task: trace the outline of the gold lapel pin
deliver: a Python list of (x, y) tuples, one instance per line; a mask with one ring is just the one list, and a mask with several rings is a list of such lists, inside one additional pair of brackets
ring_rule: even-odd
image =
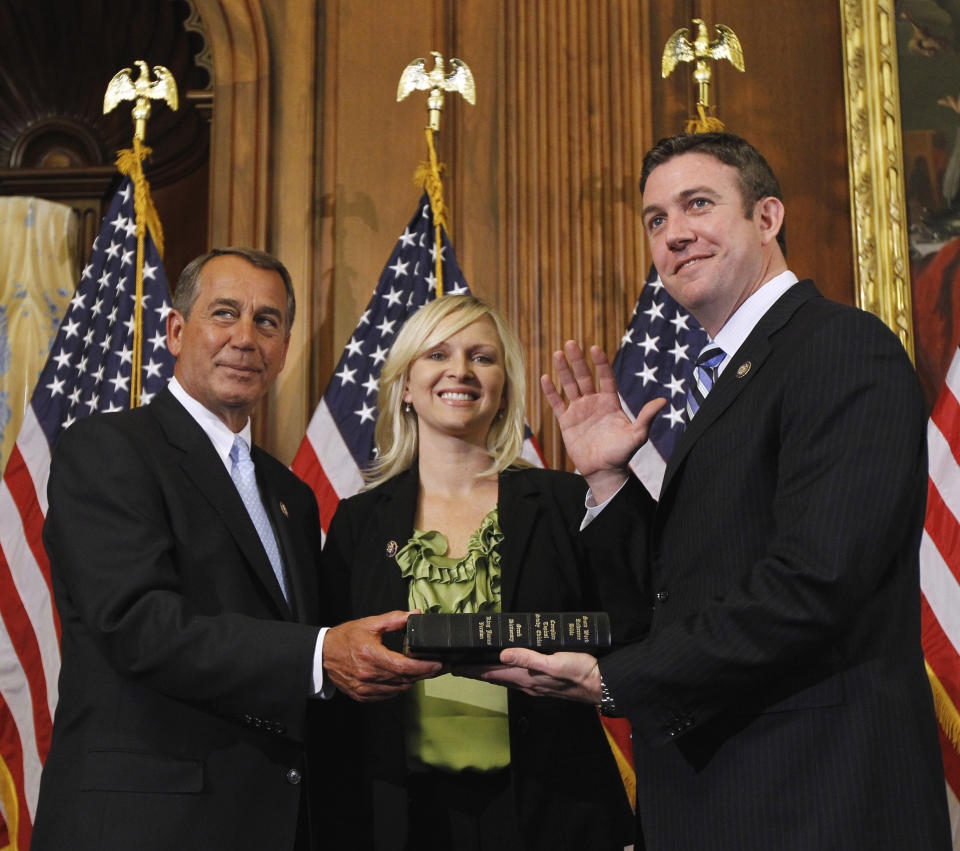
[(395, 556), (398, 550), (398, 543), (394, 540), (389, 540), (385, 548), (387, 557), (391, 557)]
[(743, 378), (748, 374), (750, 370), (752, 365), (751, 361), (747, 361), (742, 364), (738, 368), (735, 376), (739, 379)]
[(287, 508), (284, 502), (280, 500), (279, 505), (281, 512), (285, 518), (289, 518), (289, 513)]

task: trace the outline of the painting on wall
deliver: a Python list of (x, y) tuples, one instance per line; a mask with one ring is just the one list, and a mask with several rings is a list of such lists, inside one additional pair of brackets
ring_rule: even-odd
[(928, 406), (932, 407), (960, 340), (960, 0), (896, 0), (894, 7), (903, 158), (903, 173), (908, 237), (915, 361)]

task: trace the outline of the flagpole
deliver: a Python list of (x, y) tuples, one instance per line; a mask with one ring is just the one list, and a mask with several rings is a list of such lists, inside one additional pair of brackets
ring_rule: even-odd
[(134, 81), (131, 68), (123, 69), (115, 75), (108, 85), (104, 99), (103, 113), (107, 114), (122, 100), (134, 100), (132, 114), (135, 124), (132, 148), (118, 151), (116, 165), (121, 174), (131, 177), (134, 185), (134, 204), (137, 238), (134, 316), (130, 392), (130, 409), (140, 405), (142, 382), (142, 356), (143, 352), (142, 309), (144, 251), (146, 233), (148, 225), (158, 252), (162, 259), (164, 249), (162, 228), (149, 192), (149, 184), (143, 172), (143, 160), (153, 151), (143, 143), (146, 132), (146, 123), (151, 111), (151, 100), (162, 99), (174, 110), (178, 110), (178, 95), (175, 81), (170, 71), (163, 66), (155, 66), (153, 70), (156, 80), (152, 80), (148, 65), (142, 60), (136, 60), (140, 75)]
[(434, 61), (434, 67), (430, 72), (425, 71), (426, 60), (421, 57), (408, 64), (402, 73), (398, 86), (397, 101), (404, 100), (413, 90), (429, 90), (427, 103), (428, 124), (425, 130), (428, 152), (428, 161), (420, 163), (415, 173), (414, 182), (428, 193), (433, 216), (435, 235), (435, 272), (437, 297), (442, 296), (444, 290), (442, 270), (442, 228), (447, 226), (441, 174), (443, 169), (443, 164), (438, 163), (434, 139), (440, 128), (440, 117), (444, 104), (444, 91), (459, 92), (469, 104), (475, 104), (475, 81), (467, 64), (456, 58), (449, 60), (452, 70), (446, 74), (444, 70), (444, 59), (438, 51), (431, 51)]

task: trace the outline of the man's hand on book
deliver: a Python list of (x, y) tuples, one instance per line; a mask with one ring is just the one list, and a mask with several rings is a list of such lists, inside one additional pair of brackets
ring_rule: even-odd
[(502, 652), (500, 666), (475, 667), (471, 670), (454, 669), (453, 673), (475, 677), (490, 682), (519, 689), (534, 696), (548, 696), (599, 705), (601, 697), (601, 682), (597, 659), (586, 653), (563, 652), (547, 655), (528, 649), (513, 648)]
[(395, 631), (404, 628), (409, 612), (395, 611), (383, 614), (346, 622), (328, 630), (323, 643), (323, 666), (326, 673), (340, 691), (359, 701), (375, 701), (395, 696), (406, 690), (416, 681), (435, 676), (443, 670), (440, 662), (410, 659), (383, 646), (381, 637), (383, 633)]

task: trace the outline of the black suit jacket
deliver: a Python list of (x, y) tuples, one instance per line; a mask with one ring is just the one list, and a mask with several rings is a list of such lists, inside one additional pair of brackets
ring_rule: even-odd
[(253, 453), (258, 479), (289, 575), (294, 610), (286, 604), (254, 526), (223, 463), (202, 429), (166, 390), (149, 407), (80, 420), (63, 434), (52, 459), (45, 536), (62, 630), (62, 664), (52, 744), (43, 774), (33, 842), (34, 849), (280, 849), (293, 847), (303, 785), (309, 774), (304, 743), (313, 657), (319, 622), (317, 565), (320, 547), (318, 511), (311, 491), (276, 460), (256, 448)]
[(634, 725), (640, 818), (648, 849), (947, 849), (949, 845), (942, 770), (931, 698), (920, 649), (918, 553), (926, 496), (925, 416), (915, 375), (899, 342), (875, 317), (821, 298), (810, 281), (790, 288), (764, 316), (720, 377), (670, 459), (658, 505), (634, 481), (615, 501), (614, 514), (636, 554), (639, 573), (656, 599), (649, 638), (600, 661), (605, 682)]
[[(617, 768), (594, 707), (510, 693), (509, 720), (513, 793), (520, 826), (530, 849), (620, 849), (631, 840), (633, 822)], [(598, 579), (589, 574), (579, 556), (578, 531), (584, 511), (585, 484), (579, 476), (535, 469), (510, 469), (500, 475), (498, 514), (504, 538), (501, 544), (502, 611), (610, 609), (618, 641), (639, 634), (638, 615), (645, 608), (628, 568), (612, 569)], [(329, 596), (338, 599), (339, 621), (409, 606), (407, 585), (387, 547), (390, 540), (403, 547), (413, 531), (419, 483), (414, 469), (339, 504), (324, 551), (324, 582)], [(338, 776), (360, 749), (359, 776), (347, 797), (364, 810), (355, 823), (372, 827), (373, 835), (365, 840), (378, 849), (404, 849), (406, 840), (406, 761), (400, 701), (396, 699), (375, 704), (347, 705), (345, 724), (359, 720), (360, 728), (345, 738), (352, 744)], [(385, 638), (399, 650), (400, 634)], [(353, 847), (364, 847), (357, 836)]]

